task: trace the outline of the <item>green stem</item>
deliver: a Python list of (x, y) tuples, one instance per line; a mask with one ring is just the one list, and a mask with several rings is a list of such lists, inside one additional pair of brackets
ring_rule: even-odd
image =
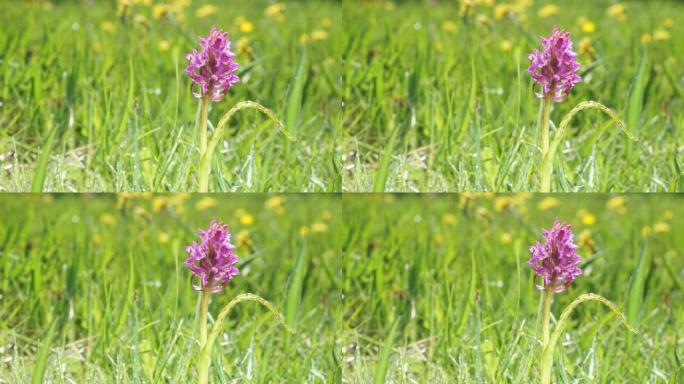
[(202, 97), (198, 111), (196, 126), (196, 128), (199, 134), (199, 171), (200, 183), (199, 192), (207, 192), (208, 178), (208, 174), (205, 181), (203, 177), (206, 171), (202, 169), (207, 166), (203, 164), (205, 158), (207, 154), (208, 140), (208, 111), (211, 100), (207, 97)]
[[(553, 287), (548, 285), (545, 289), (543, 299), (542, 324), (542, 333), (543, 337), (542, 342), (542, 351), (546, 351), (550, 340), (550, 311), (553, 293)], [(544, 360), (547, 354), (542, 353), (542, 384), (548, 384), (550, 379), (550, 368), (551, 364), (547, 364)], [(544, 371), (548, 365), (548, 372)]]
[(282, 122), (277, 118), (273, 112), (258, 103), (250, 101), (243, 101), (232, 107), (221, 119), (217, 125), (211, 139), (207, 144), (206, 151), (201, 154), (199, 168), (199, 192), (208, 192), (208, 182), (211, 171), (211, 162), (217, 146), (222, 137), (226, 125), (232, 117), (234, 115), (241, 110), (246, 109), (255, 109), (263, 113), (275, 123), (277, 128), (290, 140), (295, 141), (286, 131)]
[[(202, 351), (206, 348), (208, 335), (207, 329), (208, 307), (211, 291), (207, 290), (203, 290), (200, 299), (199, 326), (199, 333), (200, 351)], [(199, 384), (208, 384), (208, 374), (210, 362), (210, 358), (205, 358), (201, 352), (198, 364)]]
[(550, 114), (553, 101), (551, 97), (546, 97), (543, 102), (539, 124), (541, 132), (541, 148), (542, 152), (541, 175), (542, 183), (541, 192), (550, 192), (550, 182), (552, 170), (553, 154), (549, 151), (550, 145), (550, 134), (549, 130), (550, 122)]

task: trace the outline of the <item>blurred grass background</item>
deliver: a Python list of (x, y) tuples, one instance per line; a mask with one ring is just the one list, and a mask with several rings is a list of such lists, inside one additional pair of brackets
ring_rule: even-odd
[(683, 197), (671, 195), (541, 195), (519, 194), (403, 195), (381, 195), (343, 196), (343, 213), (346, 221), (342, 272), (345, 378), (350, 382), (437, 383), (534, 382), (539, 380), (541, 292), (535, 288), (533, 270), (528, 266), (529, 248), (557, 218), (573, 225), (584, 271), (565, 293), (555, 295), (552, 312), (556, 318), (573, 299), (584, 293), (597, 293), (615, 302), (640, 332), (640, 337), (632, 337), (610, 311), (595, 303), (583, 304), (572, 313), (571, 321), (557, 349), (553, 376), (556, 383), (679, 383), (684, 375), (684, 308)]
[(25, 1), (3, 2), (0, 20), (0, 124), (3, 128), (0, 134), (0, 191), (195, 191), (197, 182), (193, 173), (197, 163), (195, 122), (198, 104), (191, 91), (191, 82), (183, 72), (186, 65), (185, 55), (198, 45), (198, 37), (207, 35), (213, 25), (228, 31), (241, 68), (238, 72), (242, 82), (234, 86), (222, 102), (213, 104), (209, 116), (213, 124), (238, 101), (256, 100), (274, 111), (297, 141), (291, 143), (257, 112), (240, 112), (230, 124), (214, 163), (210, 189), (217, 191), (336, 191), (342, 186), (334, 161), (335, 145), (333, 138), (340, 134), (338, 82), (341, 57), (337, 50), (342, 45), (340, 5), (335, 1), (207, 1), (203, 0)]
[(502, 192), (535, 191), (539, 189), (539, 134), (536, 127), (540, 101), (534, 95), (533, 83), (527, 71), (527, 55), (540, 45), (539, 36), (548, 36), (554, 24), (571, 32), (584, 81), (576, 86), (564, 102), (556, 104), (551, 116), (556, 125), (577, 103), (587, 100), (599, 101), (617, 112), (640, 141), (632, 144), (606, 116), (594, 111), (581, 112), (573, 121), (556, 163), (552, 189), (556, 191), (626, 192), (682, 191), (684, 112), (683, 28), (680, 16), (684, 11), (682, 1), (551, 1), (545, 0), (379, 1), (343, 1), (343, 16), (346, 29), (343, 57), (344, 110), (343, 114), (346, 136), (343, 157), (345, 191), (491, 191)]
[(228, 223), (238, 250), (240, 275), (234, 278), (224, 292), (213, 295), (209, 311), (215, 316), (237, 293), (256, 293), (277, 305), (298, 334), (289, 336), (262, 307), (248, 303), (238, 305), (229, 317), (215, 347), (211, 374), (214, 382), (330, 382), (340, 375), (333, 351), (338, 325), (341, 231), (341, 208), (339, 199), (329, 195), (161, 195), (141, 194), (103, 195), (46, 195), (0, 195), (0, 326), (0, 382), (65, 382), (98, 383), (121, 382), (191, 382), (196, 379), (197, 335), (195, 318), (199, 294), (191, 288), (191, 272), (182, 264), (187, 257), (184, 248), (198, 237), (197, 231), (206, 228), (213, 217)]

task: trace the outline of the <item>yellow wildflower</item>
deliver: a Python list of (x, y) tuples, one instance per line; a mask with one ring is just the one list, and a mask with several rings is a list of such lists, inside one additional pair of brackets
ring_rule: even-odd
[(646, 33), (641, 36), (641, 42), (645, 44), (647, 44), (651, 42), (653, 38), (651, 34), (650, 33)]
[(322, 222), (317, 222), (312, 225), (311, 230), (312, 233), (320, 233), (327, 232), (329, 228), (328, 225)]
[(452, 225), (456, 223), (456, 216), (450, 213), (444, 213), (441, 219), (443, 224), (448, 225)]
[(625, 206), (627, 202), (627, 198), (624, 196), (620, 196), (618, 195), (608, 200), (607, 205), (606, 203), (607, 208), (615, 211), (621, 214), (627, 213), (626, 212), (626, 208)]
[(579, 235), (579, 245), (581, 246), (585, 246), (593, 248), (595, 245), (592, 234), (590, 230), (583, 230)]
[(457, 28), (457, 24), (454, 22), (450, 20), (445, 20), (444, 22), (443, 20), (441, 27), (443, 31), (447, 32), (452, 33), (456, 32)]
[(644, 226), (642, 229), (642, 235), (645, 237), (647, 237), (651, 235), (652, 233), (652, 228), (649, 226)]
[(596, 51), (593, 45), (591, 45), (591, 39), (587, 37), (583, 37), (581, 41), (580, 39), (579, 46), (579, 51), (580, 55), (587, 54), (592, 55), (597, 52)]
[(100, 28), (103, 32), (107, 32), (110, 33), (115, 31), (116, 29), (115, 24), (112, 22), (107, 20), (100, 22)]
[(585, 209), (581, 209), (579, 212), (580, 219), (583, 224), (589, 226), (594, 225), (596, 222), (596, 217)]
[(160, 51), (165, 52), (169, 50), (170, 48), (171, 43), (167, 40), (160, 40), (158, 44), (158, 47)]
[(548, 4), (539, 9), (538, 13), (538, 17), (541, 18), (545, 18), (556, 15), (559, 13), (560, 9), (558, 5), (552, 4)]
[(661, 41), (668, 40), (672, 37), (671, 36), (669, 32), (665, 30), (655, 30), (653, 34), (653, 38), (657, 41)]
[(303, 226), (299, 229), (299, 233), (300, 237), (305, 237), (309, 235), (311, 231), (309, 227), (307, 226)]
[(627, 8), (625, 4), (620, 3), (616, 3), (608, 7), (607, 12), (608, 15), (616, 19), (621, 22), (626, 20), (625, 12)]
[(512, 43), (510, 40), (506, 39), (505, 39), (501, 41), (500, 45), (500, 49), (504, 52), (510, 52), (512, 48)]
[(306, 33), (303, 33), (305, 34), (300, 35), (299, 39), (299, 43), (301, 44), (305, 44), (311, 40), (310, 35)]
[(241, 247), (239, 246), (244, 246), (250, 249), (253, 247), (253, 242), (251, 239), (249, 231), (245, 229), (244, 229), (237, 233), (236, 238), (236, 246)]
[(168, 14), (170, 9), (168, 4), (162, 3), (153, 6), (152, 10), (152, 14), (154, 19), (158, 20), (164, 17)]
[(671, 221), (674, 217), (674, 213), (670, 210), (666, 210), (663, 214), (663, 219), (667, 221)]
[(248, 226), (252, 225), (255, 221), (255, 217), (250, 214), (245, 212), (239, 216), (239, 220), (242, 225)]
[(217, 202), (214, 198), (206, 196), (196, 202), (195, 207), (198, 211), (201, 211), (209, 209), (217, 206)]
[(581, 30), (585, 33), (592, 33), (596, 31), (596, 25), (592, 21), (586, 20), (581, 23)]
[(333, 23), (331, 19), (327, 17), (323, 19), (321, 25), (325, 28), (327, 29), (332, 27)]
[(542, 211), (544, 211), (555, 208), (559, 206), (560, 202), (557, 198), (553, 197), (545, 197), (545, 198), (541, 200), (538, 204), (537, 208)]
[(322, 30), (316, 30), (312, 32), (311, 37), (312, 40), (317, 41), (325, 40), (328, 38), (328, 34), (326, 31)]
[(205, 4), (198, 8), (196, 12), (196, 17), (199, 18), (204, 18), (215, 14), (219, 10), (218, 9), (215, 5), (211, 4)]
[(500, 241), (502, 244), (507, 245), (511, 243), (512, 241), (512, 235), (508, 232), (503, 232), (500, 236)]
[(664, 222), (656, 222), (653, 227), (653, 231), (656, 233), (665, 233), (670, 232), (670, 225)]
[(161, 232), (158, 236), (158, 242), (161, 244), (167, 244), (170, 240), (170, 236), (169, 234), (165, 232)]
[(106, 213), (105, 213), (101, 215), (99, 219), (100, 223), (106, 225), (113, 225), (116, 223), (116, 219), (115, 218), (112, 214)]
[(251, 56), (253, 52), (253, 51), (250, 45), (249, 40), (247, 37), (241, 37), (236, 43), (237, 47), (236, 52), (239, 55), (244, 55)]
[(246, 20), (239, 23), (239, 28), (241, 32), (246, 33), (250, 33), (254, 31), (254, 24)]
[(278, 21), (283, 21), (284, 19), (284, 13), (286, 9), (286, 5), (283, 3), (278, 2), (270, 5), (266, 7), (264, 12), (267, 17), (273, 18), (277, 20)]
[(663, 25), (668, 28), (670, 28), (674, 26), (674, 22), (673, 18), (669, 17), (663, 20)]
[(332, 213), (330, 211), (326, 210), (322, 212), (322, 219), (326, 221), (330, 221), (332, 218)]

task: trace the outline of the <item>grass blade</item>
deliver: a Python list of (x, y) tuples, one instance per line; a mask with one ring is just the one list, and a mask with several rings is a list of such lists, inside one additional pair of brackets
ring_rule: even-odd
[(58, 125), (53, 125), (52, 120), (48, 117), (46, 117), (46, 123), (48, 126), (49, 133), (46, 141), (38, 161), (38, 164), (33, 176), (31, 186), (31, 193), (38, 193), (43, 192), (44, 185), (49, 157), (53, 147)]
[(463, 331), (467, 323), (468, 318), (471, 310), (471, 305), (475, 299), (476, 286), (477, 282), (476, 276), (477, 272), (474, 254), (471, 251), (471, 270), (470, 283), (467, 295), (464, 302), (456, 333), (459, 334)]
[(383, 344), (383, 346), (380, 352), (378, 361), (374, 371), (373, 378), (373, 384), (382, 384), (386, 382), (386, 377), (388, 369), (389, 363), (389, 359), (391, 355), (392, 348), (399, 322), (398, 318), (394, 323)]
[(635, 75), (631, 83), (629, 93), (628, 105), (626, 113), (627, 121), (627, 126), (639, 136), (640, 131), (639, 121), (640, 119), (643, 106), (644, 94), (646, 83), (648, 57), (648, 53), (647, 49), (644, 49)]
[(385, 192), (389, 169), (393, 151), (397, 138), (399, 129), (394, 127), (394, 122), (390, 116), (390, 123), (387, 129), (392, 132), (387, 145), (381, 158), (375, 178), (373, 183), (372, 190), (375, 193), (380, 193)]
[(45, 382), (45, 374), (50, 350), (55, 333), (58, 321), (58, 317), (52, 321), (52, 323), (49, 328), (38, 353), (37, 358), (32, 370), (31, 377), (31, 384), (41, 384)]

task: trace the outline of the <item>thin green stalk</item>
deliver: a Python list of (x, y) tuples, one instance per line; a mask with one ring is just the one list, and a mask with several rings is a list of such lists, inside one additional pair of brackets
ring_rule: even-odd
[(551, 97), (545, 97), (542, 104), (539, 117), (539, 125), (541, 133), (541, 150), (542, 154), (541, 169), (542, 185), (541, 192), (545, 193), (550, 191), (550, 174), (549, 169), (553, 168), (550, 165), (552, 160), (549, 155), (550, 141), (550, 118), (551, 108), (553, 101)]
[(550, 335), (550, 310), (552, 301), (553, 291), (553, 286), (546, 286), (544, 293), (543, 301), (542, 324), (543, 344), (543, 349), (546, 349), (549, 341)]
[[(237, 304), (247, 301), (254, 301), (266, 307), (276, 318), (281, 325), (289, 332), (294, 333), (294, 331), (286, 324), (282, 314), (273, 304), (257, 295), (248, 293), (238, 295), (225, 306), (219, 314), (208, 336), (205, 329), (205, 343), (200, 343), (200, 353), (198, 363), (198, 368), (199, 384), (208, 384), (209, 371), (211, 360), (211, 354), (215, 341), (222, 329), (223, 323), (230, 312)], [(199, 337), (202, 337), (201, 332)]]
[(208, 137), (208, 111), (210, 103), (210, 99), (206, 97), (202, 97), (200, 101), (200, 105), (198, 111), (198, 115), (196, 125), (197, 130), (199, 133), (199, 146), (200, 160), (203, 156), (207, 149)]
[(282, 122), (277, 118), (273, 112), (260, 104), (252, 101), (244, 101), (238, 103), (234, 106), (222, 117), (217, 126), (205, 151), (200, 158), (199, 171), (199, 192), (208, 192), (208, 182), (211, 170), (211, 163), (216, 147), (223, 136), (223, 132), (227, 123), (238, 111), (245, 109), (255, 109), (261, 112), (271, 119), (279, 130), (290, 140), (295, 141), (287, 132)]
[(619, 321), (625, 325), (631, 332), (638, 334), (637, 330), (629, 324), (622, 313), (616, 305), (607, 299), (599, 295), (590, 293), (581, 295), (577, 298), (568, 306), (564, 310), (561, 315), (555, 328), (543, 350), (541, 361), (541, 384), (550, 384), (551, 380), (551, 374), (553, 363), (553, 356), (556, 345), (560, 337), (563, 332), (568, 319), (573, 309), (583, 302), (590, 301), (597, 301), (606, 306), (615, 314)]
[[(206, 347), (208, 335), (207, 329), (208, 307), (211, 291), (209, 290), (203, 290), (201, 294), (200, 301), (199, 324), (199, 341), (200, 351), (204, 350)], [(201, 354), (198, 363), (199, 381), (200, 384), (204, 384), (208, 383), (208, 371), (210, 360)]]

